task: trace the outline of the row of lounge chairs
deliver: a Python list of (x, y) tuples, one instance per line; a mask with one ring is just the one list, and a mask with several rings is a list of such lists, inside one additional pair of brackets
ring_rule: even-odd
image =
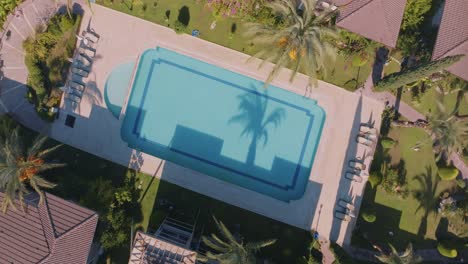
[(72, 75), (66, 86), (62, 89), (65, 94), (64, 98), (72, 104), (72, 106), (76, 108), (80, 103), (86, 88), (86, 85), (83, 79), (88, 77), (92, 67), (93, 62), (96, 52), (95, 45), (99, 39), (99, 35), (92, 30), (82, 31), (82, 35), (77, 35), (78, 39), (80, 40), (80, 44), (77, 52), (72, 60), (71, 71)]

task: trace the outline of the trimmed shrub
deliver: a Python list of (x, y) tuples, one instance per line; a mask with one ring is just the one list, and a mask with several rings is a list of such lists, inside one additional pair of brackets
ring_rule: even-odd
[(438, 174), (441, 179), (447, 181), (453, 180), (457, 177), (459, 173), (458, 169), (452, 166), (448, 166), (450, 167), (439, 167), (438, 170)]
[(386, 137), (388, 138), (384, 138), (381, 140), (381, 144), (384, 149), (390, 149), (394, 147), (396, 143), (392, 138), (390, 138)]
[(450, 258), (456, 258), (458, 254), (457, 250), (449, 245), (445, 242), (439, 242), (437, 246), (437, 249), (440, 254), (445, 257)]
[(374, 211), (372, 210), (366, 209), (362, 212), (361, 216), (366, 222), (371, 223), (375, 222), (376, 220), (376, 215)]
[(456, 182), (457, 182), (457, 186), (462, 189), (464, 189), (466, 187), (466, 183), (464, 179), (457, 179)]
[(188, 27), (181, 22), (177, 20), (177, 21), (174, 22), (174, 29), (177, 34), (182, 34), (186, 32), (187, 28)]
[(371, 185), (371, 186), (373, 189), (377, 187), (382, 181), (382, 175), (380, 173), (374, 172), (376, 173), (371, 173), (368, 179), (368, 180)]

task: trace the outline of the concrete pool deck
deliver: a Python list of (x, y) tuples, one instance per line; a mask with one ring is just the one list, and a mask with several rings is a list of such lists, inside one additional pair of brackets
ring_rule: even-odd
[[(89, 26), (101, 36), (96, 46), (97, 51), (90, 76), (85, 80), (97, 89), (89, 89), (94, 92), (83, 98), (79, 109), (73, 109), (67, 104), (61, 105), (60, 116), (53, 124), (43, 127), (31, 115), (35, 113), (21, 110), (27, 106), (16, 107), (13, 114), (16, 118), (29, 127), (48, 133), (52, 138), (120, 164), (133, 168), (194, 191), (297, 227), (307, 230), (317, 229), (321, 237), (335, 241), (341, 244), (349, 244), (351, 235), (356, 219), (349, 222), (340, 221), (333, 216), (339, 199), (351, 200), (359, 209), (366, 180), (361, 183), (351, 182), (343, 177), (349, 160), (358, 157), (367, 157), (365, 162), (368, 166), (373, 156), (373, 148), (368, 148), (356, 143), (360, 123), (372, 122), (375, 127), (380, 127), (380, 117), (384, 107), (382, 103), (370, 98), (349, 92), (333, 85), (323, 82), (307, 96), (317, 100), (319, 105), (325, 110), (327, 116), (320, 142), (305, 194), (301, 199), (287, 203), (272, 198), (202, 174), (129, 148), (120, 136), (121, 120), (117, 120), (106, 107), (103, 97), (105, 84), (108, 75), (120, 64), (135, 61), (144, 50), (160, 46), (260, 80), (266, 79), (271, 65), (258, 70), (258, 61), (254, 60), (246, 65), (248, 55), (187, 35), (178, 35), (171, 29), (97, 5), (92, 5), (93, 13), (86, 11), (82, 23), (82, 30)], [(303, 96), (307, 81), (306, 75), (298, 74), (294, 82), (289, 84), (289, 71), (284, 69), (272, 84)], [(64, 125), (67, 113), (76, 117), (75, 127), (71, 128)]]

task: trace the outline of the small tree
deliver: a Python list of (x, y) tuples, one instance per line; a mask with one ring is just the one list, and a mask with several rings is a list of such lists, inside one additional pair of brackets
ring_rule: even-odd
[(389, 90), (396, 89), (410, 83), (417, 81), (434, 73), (442, 70), (461, 60), (465, 55), (457, 55), (455, 56), (448, 56), (436, 61), (433, 61), (421, 64), (419, 66), (413, 67), (398, 73), (391, 74), (381, 80), (376, 86), (376, 90)]
[(388, 255), (381, 251), (383, 250), (379, 250), (380, 254), (381, 255), (375, 256), (379, 261), (383, 263), (394, 264), (412, 264), (421, 263), (423, 259), (419, 256), (414, 255), (413, 247), (410, 243), (402, 254), (399, 254), (398, 252), (393, 245), (389, 244), (391, 251)]
[(199, 260), (205, 262), (212, 261), (216, 261), (221, 264), (235, 264), (242, 263), (251, 264), (256, 263), (256, 258), (254, 254), (255, 253), (262, 248), (266, 247), (275, 243), (275, 239), (257, 242), (250, 242), (245, 244), (234, 237), (234, 236), (222, 222), (214, 218), (217, 227), (222, 237), (212, 233), (210, 237), (203, 236), (202, 240), (211, 250), (207, 252), (206, 257)]

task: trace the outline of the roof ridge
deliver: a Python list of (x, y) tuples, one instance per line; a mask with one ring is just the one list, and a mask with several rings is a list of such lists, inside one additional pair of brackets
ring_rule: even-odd
[(94, 218), (98, 218), (98, 214), (97, 213), (93, 213), (95, 214), (91, 215), (78, 224), (74, 226), (65, 232), (61, 234), (61, 235), (57, 237), (57, 240), (59, 240), (63, 238), (65, 236), (79, 227), (85, 224), (89, 221)]
[[(384, 32), (387, 36), (390, 35), (391, 30), (391, 26), (389, 24), (389, 16), (388, 18), (389, 12), (383, 12), (384, 14), (385, 19), (384, 20), (386, 28), (386, 30)], [(385, 10), (386, 6), (385, 6), (383, 1), (382, 0), (378, 0), (382, 8), (382, 10)], [(403, 20), (401, 20), (399, 26), (400, 30), (398, 31), (397, 38), (397, 42), (398, 40), (398, 36), (401, 29), (401, 25)], [(406, 0), (405, 9), (406, 7), (407, 3), (408, 4)], [(392, 37), (391, 35), (390, 38)]]
[[(432, 60), (437, 60), (443, 57), (452, 51), (464, 44), (468, 42), (468, 37), (467, 37), (459, 43), (455, 45), (444, 53), (437, 57), (432, 56)], [(436, 42), (437, 44), (437, 40), (436, 38)], [(438, 35), (437, 39), (439, 37)]]
[[(42, 260), (39, 261), (39, 263), (45, 263), (50, 257), (54, 251), (55, 245), (56, 236), (55, 235), (55, 229), (52, 223), (52, 220), (49, 207), (48, 204), (47, 197), (47, 193), (43, 192), (44, 196), (44, 200), (42, 205), (38, 205), (38, 209), (41, 222), (42, 223), (43, 223), (43, 230), (45, 238), (49, 248), (49, 254), (45, 256)], [(50, 230), (46, 230), (46, 228), (50, 228)]]
[[(364, 4), (355, 10), (351, 12), (345, 16), (340, 20), (340, 22), (347, 18), (369, 4), (374, 1), (378, 1), (376, 0), (368, 0), (368, 2)], [(345, 7), (349, 6), (349, 4), (350, 4), (355, 0), (351, 1), (345, 5), (342, 6)]]

